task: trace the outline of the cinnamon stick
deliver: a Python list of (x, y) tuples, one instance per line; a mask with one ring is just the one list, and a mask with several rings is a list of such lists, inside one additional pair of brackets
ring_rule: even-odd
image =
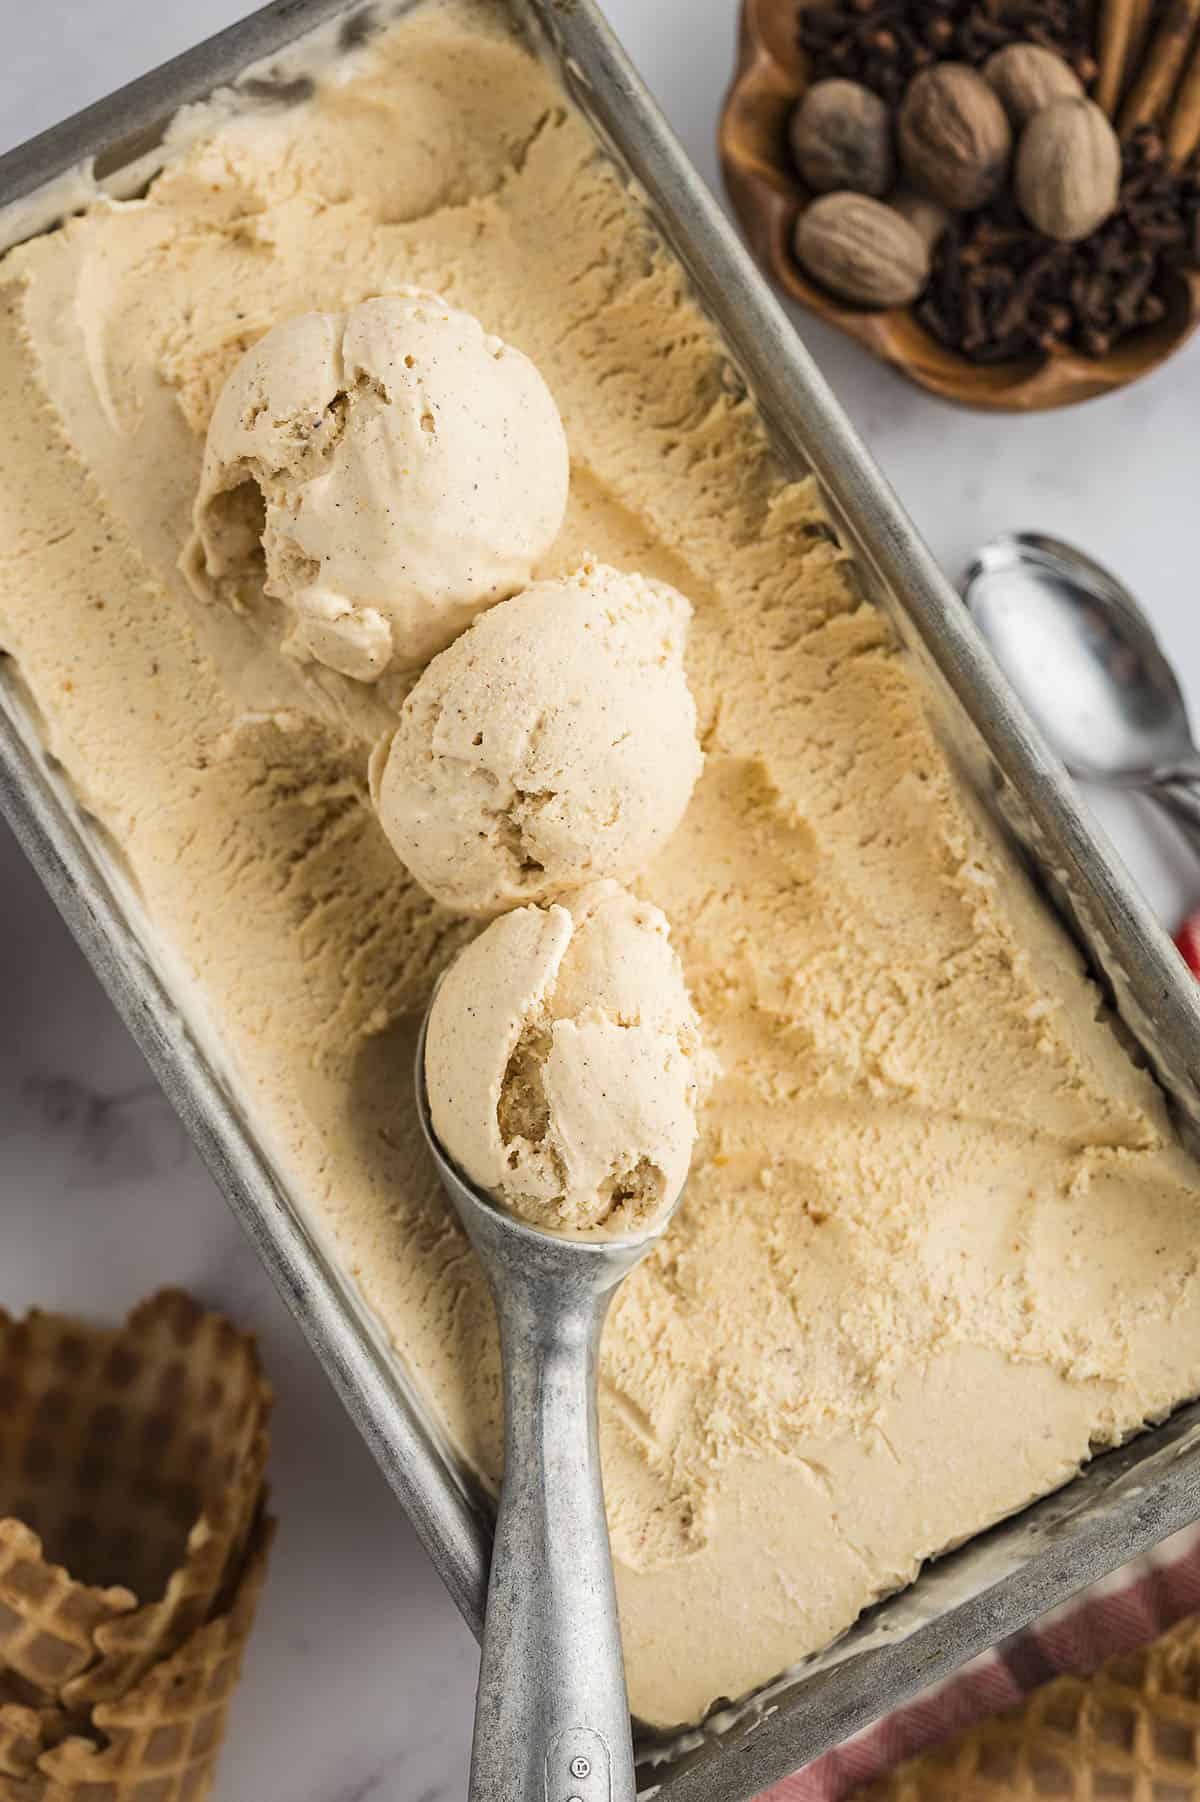
[(1145, 59), (1120, 115), (1120, 135), (1126, 139), (1140, 126), (1153, 123), (1168, 105), (1186, 60), (1200, 20), (1200, 0), (1170, 0), (1161, 25), (1149, 45)]
[(1180, 168), (1187, 162), (1200, 145), (1200, 44), (1193, 50), (1176, 95), (1168, 126), (1166, 148), (1168, 160), (1173, 167)]
[(1144, 40), (1154, 0), (1104, 0), (1101, 13), (1098, 50), (1099, 67), (1094, 98), (1107, 116), (1113, 117)]
[(1152, 22), (1158, 0), (1135, 0), (1133, 28), (1129, 44), (1128, 54), (1121, 92), (1126, 94), (1139, 68), (1142, 56), (1146, 48)]

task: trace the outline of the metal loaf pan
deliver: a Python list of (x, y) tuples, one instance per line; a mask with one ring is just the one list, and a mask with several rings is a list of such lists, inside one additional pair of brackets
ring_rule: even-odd
[[(1017, 835), (1189, 1131), (1200, 1124), (1200, 994), (1120, 862), (987, 656), (962, 607), (590, 0), (509, 0), (685, 270), (728, 347), (730, 377), (752, 393), (786, 470), (816, 472), (865, 594), (886, 608), (924, 677), (950, 753)], [(488, 1511), (469, 1477), (455, 1468), (404, 1371), (314, 1223), (277, 1178), (150, 944), (101, 835), (45, 757), (15, 674), (0, 667), (0, 806), (182, 1118), (407, 1511), (464, 1617), (478, 1628), (489, 1543)], [(643, 1790), (683, 1802), (741, 1802), (1200, 1513), (1200, 1405), (1192, 1405), (1095, 1463), (1063, 1490), (927, 1568), (910, 1588), (873, 1608), (837, 1646), (685, 1733), (641, 1738)], [(342, 0), (281, 0), (0, 160), (0, 203), (21, 202), (8, 216), (8, 239), (54, 226), (53, 202), (35, 192), (81, 164), (130, 191), (162, 161), (162, 131), (181, 106), (228, 87), (231, 104), (288, 103), (306, 90), (285, 57), (275, 74), (268, 63), (317, 27), (348, 48), (370, 27), (370, 15)]]

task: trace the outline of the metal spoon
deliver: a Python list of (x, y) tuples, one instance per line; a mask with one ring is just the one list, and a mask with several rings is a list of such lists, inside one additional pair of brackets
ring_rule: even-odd
[(1050, 743), (1077, 778), (1143, 791), (1169, 815), (1194, 849), (1200, 853), (1200, 761), (1180, 687), (1147, 618), (1131, 593), (1106, 569), (1073, 547), (1050, 537), (1029, 533), (1000, 536), (983, 547), (971, 562), (963, 584), (966, 604), (1001, 668)]
[(597, 1354), (603, 1322), (615, 1290), (669, 1224), (669, 1215), (647, 1234), (619, 1240), (581, 1241), (554, 1236), (512, 1218), (461, 1176), (442, 1149), (432, 1128), (424, 1070), (427, 1014), (416, 1052), (416, 1095), (420, 1122), (441, 1180), (488, 1275), (499, 1317), (504, 1384), (505, 1430), (504, 1476), (492, 1553), (469, 1786), (469, 1802), (636, 1802), (634, 1758), (598, 1447)]

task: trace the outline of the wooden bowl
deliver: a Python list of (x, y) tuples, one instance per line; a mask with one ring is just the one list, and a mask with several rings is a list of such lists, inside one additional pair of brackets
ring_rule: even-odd
[(929, 391), (961, 404), (985, 410), (1036, 411), (1069, 405), (1115, 390), (1146, 375), (1166, 361), (1200, 323), (1200, 272), (1173, 274), (1163, 293), (1168, 308), (1161, 323), (1128, 336), (1104, 358), (1093, 359), (1074, 352), (1036, 353), (1000, 365), (977, 365), (942, 345), (921, 326), (910, 308), (871, 311), (842, 303), (809, 280), (792, 254), (795, 220), (809, 196), (794, 169), (788, 149), (787, 126), (792, 107), (808, 86), (807, 58), (797, 43), (797, 0), (742, 0), (738, 64), (721, 116), (719, 143), (722, 170), (730, 198), (752, 251), (762, 267), (790, 295)]

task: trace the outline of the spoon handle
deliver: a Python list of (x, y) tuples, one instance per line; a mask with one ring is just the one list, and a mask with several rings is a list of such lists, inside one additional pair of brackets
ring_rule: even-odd
[(1151, 793), (1195, 852), (1200, 853), (1200, 763), (1195, 768), (1188, 766), (1156, 773)]
[(470, 1778), (470, 1802), (634, 1802), (636, 1791), (629, 1714), (599, 1460), (596, 1386), (597, 1350), (609, 1294), (564, 1296), (561, 1285), (508, 1270), (498, 1295), (505, 1374), (505, 1473), (493, 1549)]

